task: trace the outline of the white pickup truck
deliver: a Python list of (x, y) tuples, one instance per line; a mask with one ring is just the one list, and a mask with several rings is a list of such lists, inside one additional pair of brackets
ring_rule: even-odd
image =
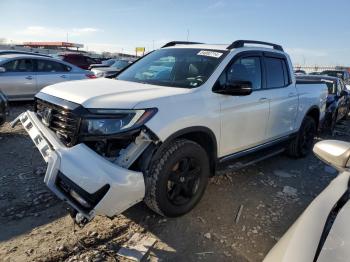
[(13, 125), (20, 121), (48, 164), (44, 181), (57, 196), (71, 205), (75, 211), (75, 218), (78, 223), (85, 223), (97, 215), (113, 216), (122, 212), (143, 199), (151, 209), (164, 216), (179, 216), (191, 210), (198, 202), (204, 193), (209, 177), (214, 175), (217, 166), (229, 160), (245, 163), (242, 159), (260, 153), (259, 161), (284, 150), (293, 157), (303, 157), (311, 150), (314, 137), (325, 113), (327, 90), (326, 84), (314, 82), (296, 82), (289, 57), (279, 45), (256, 41), (238, 40), (229, 45), (212, 45), (184, 42), (170, 42), (162, 48), (143, 57), (122, 71), (116, 79), (65, 82), (46, 87), (36, 95), (34, 112), (28, 111), (23, 113), (14, 121)]

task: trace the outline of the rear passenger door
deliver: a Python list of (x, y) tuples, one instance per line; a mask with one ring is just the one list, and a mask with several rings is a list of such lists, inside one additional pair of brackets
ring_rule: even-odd
[(7, 97), (11, 100), (21, 100), (32, 99), (36, 93), (37, 82), (36, 81), (36, 76), (34, 70), (34, 65), (32, 59), (15, 59), (2, 65), (6, 71), (0, 74), (0, 88)]
[(290, 73), (289, 64), (287, 59), (284, 55), (270, 52), (264, 52), (264, 58), (263, 56), (265, 76), (267, 94), (270, 104), (270, 112), (268, 122), (266, 135), (268, 140), (272, 140), (276, 138), (282, 137), (291, 133), (294, 131), (294, 125), (297, 114), (298, 100), (298, 96), (295, 84), (292, 83), (292, 79)]
[(37, 92), (38, 92), (43, 88), (46, 86), (61, 82), (66, 81), (70, 79), (69, 71), (72, 69), (66, 65), (55, 61), (43, 59), (36, 59), (37, 83)]

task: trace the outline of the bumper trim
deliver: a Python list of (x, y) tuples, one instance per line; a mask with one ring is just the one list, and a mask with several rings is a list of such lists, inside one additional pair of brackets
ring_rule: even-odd
[[(112, 217), (119, 214), (140, 201), (144, 198), (145, 190), (144, 178), (142, 172), (133, 171), (119, 166), (109, 161), (98, 154), (84, 144), (79, 144), (69, 148), (62, 144), (54, 133), (49, 129), (43, 125), (34, 112), (26, 111), (19, 116), (13, 123), (14, 126), (19, 120), (48, 164), (44, 180), (46, 184), (58, 197), (66, 202), (90, 221), (96, 214)], [(91, 211), (88, 212), (77, 205), (64, 193), (56, 185), (57, 176), (59, 172), (63, 173), (66, 177), (87, 193), (92, 194), (107, 184), (111, 186), (107, 192)]]

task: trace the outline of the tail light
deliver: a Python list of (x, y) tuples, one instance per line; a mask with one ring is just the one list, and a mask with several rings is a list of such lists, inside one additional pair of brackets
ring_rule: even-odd
[(87, 77), (90, 79), (96, 79), (97, 78), (95, 74), (86, 74), (86, 78)]

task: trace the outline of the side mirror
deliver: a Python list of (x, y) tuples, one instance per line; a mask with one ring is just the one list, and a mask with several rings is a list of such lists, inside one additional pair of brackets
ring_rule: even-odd
[(334, 140), (326, 140), (318, 142), (314, 145), (313, 151), (318, 158), (324, 162), (330, 165), (339, 170), (343, 170), (345, 168), (350, 167), (350, 160), (349, 162), (350, 154), (350, 144), (349, 142)]
[(221, 86), (217, 88), (214, 89), (214, 92), (225, 95), (238, 96), (245, 96), (251, 94), (253, 90), (252, 87), (252, 83), (249, 81), (232, 81), (223, 86)]
[(0, 73), (2, 73), (6, 72), (6, 69), (4, 67), (0, 67)]

